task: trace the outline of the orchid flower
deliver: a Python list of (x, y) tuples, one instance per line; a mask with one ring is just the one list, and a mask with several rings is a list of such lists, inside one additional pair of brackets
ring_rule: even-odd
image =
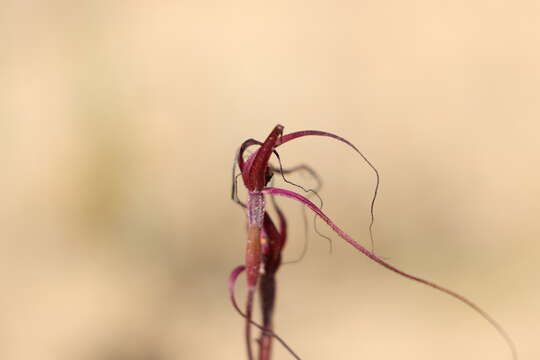
[[(274, 201), (275, 196), (284, 197), (301, 203), (327, 224), (332, 231), (358, 251), (383, 267), (403, 277), (436, 289), (460, 301), (472, 309), (491, 324), (507, 344), (513, 360), (517, 360), (517, 353), (513, 341), (495, 319), (466, 297), (435, 283), (402, 271), (374, 253), (373, 246), (369, 250), (341, 229), (315, 204), (306, 197), (294, 191), (268, 186), (276, 169), (268, 164), (273, 153), (280, 159), (276, 149), (290, 141), (307, 136), (320, 136), (332, 138), (346, 144), (358, 153), (376, 173), (377, 181), (372, 206), (378, 189), (379, 174), (375, 168), (357, 147), (344, 138), (328, 132), (313, 130), (300, 131), (283, 135), (283, 125), (276, 125), (264, 142), (251, 139), (244, 141), (235, 157), (235, 166), (238, 165), (247, 194), (247, 200), (245, 204), (236, 197), (236, 177), (233, 170), (233, 199), (246, 209), (247, 217), (247, 240), (245, 258), (245, 264), (236, 268), (231, 275), (229, 283), (230, 298), (235, 308), (245, 319), (245, 338), (248, 360), (254, 360), (251, 330), (253, 325), (261, 330), (259, 342), (259, 360), (270, 360), (272, 339), (277, 339), (295, 358), (299, 359), (298, 355), (273, 331), (272, 317), (276, 293), (276, 283), (275, 276), (281, 264), (281, 257), (287, 237), (287, 224), (284, 214)], [(247, 289), (245, 311), (241, 311), (236, 302), (234, 289), (237, 278), (244, 270), (246, 273)], [(252, 320), (254, 298), (258, 287), (261, 299), (262, 325)], [(267, 196), (271, 199), (276, 210), (278, 221), (277, 227), (266, 210)], [(244, 155), (248, 147), (259, 146), (249, 156)], [(370, 225), (370, 236), (373, 222), (373, 213)], [(282, 177), (285, 172), (279, 165)]]

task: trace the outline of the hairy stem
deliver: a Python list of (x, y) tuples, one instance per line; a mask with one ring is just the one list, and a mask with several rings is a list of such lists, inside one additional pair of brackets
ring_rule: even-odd
[(251, 341), (251, 325), (253, 302), (261, 265), (261, 234), (264, 216), (264, 196), (261, 192), (255, 191), (248, 194), (247, 208), (248, 226), (248, 235), (245, 258), (247, 278), (247, 289), (246, 316), (245, 333), (247, 352), (249, 360), (253, 360), (253, 353)]
[(246, 315), (245, 333), (247, 352), (249, 360), (253, 360), (253, 353), (251, 341), (251, 324), (253, 305), (253, 301), (258, 279), (261, 260), (260, 251), (260, 241), (261, 229), (256, 225), (249, 225), (248, 232), (248, 240), (246, 248), (246, 256), (247, 288)]

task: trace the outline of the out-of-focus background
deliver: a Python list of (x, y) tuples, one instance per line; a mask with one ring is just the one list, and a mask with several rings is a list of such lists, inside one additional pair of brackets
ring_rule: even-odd
[[(540, 90), (540, 9), (537, 1), (159, 1), (3, 1), (0, 7), (0, 359), (40, 359), (123, 360), (244, 359), (243, 324), (228, 302), (226, 286), (229, 271), (243, 260), (245, 220), (242, 210), (230, 201), (230, 173), (234, 152), (245, 138), (263, 139), (277, 122), (288, 131), (319, 129), (346, 136), (366, 153), (382, 174), (380, 197), (376, 205), (376, 250), (394, 265), (467, 295), (500, 321), (515, 340), (522, 360), (540, 358), (539, 224)], [(334, 240), (331, 255), (327, 241), (314, 233), (309, 215), (309, 250), (302, 262), (281, 268), (275, 330), (305, 359), (511, 359), (505, 344), (489, 324), (462, 304), (431, 289), (396, 276), (362, 256), (320, 224), (319, 229)], [(322, 195), (327, 213), (350, 234), (368, 245), (369, 204), (374, 184), (373, 175), (357, 155), (341, 144), (322, 138), (305, 138), (280, 149), (284, 165), (311, 164), (325, 180)], [(301, 206), (281, 199), (289, 218), (291, 233), (285, 261), (298, 257), (304, 241)], [(310, 178), (299, 174), (290, 178), (312, 187)], [(278, 345), (275, 359), (290, 359)]]

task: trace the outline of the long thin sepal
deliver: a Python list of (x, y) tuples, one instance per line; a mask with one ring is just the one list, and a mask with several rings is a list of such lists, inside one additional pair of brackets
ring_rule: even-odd
[(373, 235), (374, 215), (374, 207), (378, 194), (380, 183), (380, 175), (378, 170), (371, 162), (356, 146), (346, 139), (335, 134), (323, 131), (315, 130), (305, 130), (286, 134), (279, 138), (275, 146), (277, 147), (292, 140), (306, 136), (318, 136), (329, 137), (344, 143), (356, 151), (373, 171), (376, 178), (376, 182), (370, 206), (370, 220), (369, 229), (372, 253), (374, 250), (374, 239)]
[(308, 199), (301, 195), (288, 190), (276, 188), (264, 188), (263, 193), (291, 198), (300, 202), (309, 208), (325, 221), (331, 229), (343, 239), (359, 251), (374, 261), (386, 268), (404, 277), (423, 284), (443, 292), (459, 300), (471, 308), (488, 321), (503, 338), (511, 351), (513, 360), (518, 360), (516, 348), (512, 340), (502, 327), (488, 314), (477, 305), (460, 294), (429, 281), (402, 271), (388, 263), (368, 250), (342, 230), (326, 215), (313, 203)]

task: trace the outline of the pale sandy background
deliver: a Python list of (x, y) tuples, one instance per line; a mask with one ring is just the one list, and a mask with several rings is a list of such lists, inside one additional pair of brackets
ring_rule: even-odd
[[(228, 271), (243, 260), (245, 215), (229, 199), (231, 161), (237, 146), (248, 137), (263, 139), (278, 121), (288, 130), (321, 129), (344, 135), (364, 150), (381, 171), (382, 183), (376, 226), (378, 252), (395, 265), (468, 295), (499, 320), (516, 340), (522, 359), (540, 359), (539, 222), (540, 94), (540, 4), (536, 1), (0, 1), (0, 360), (159, 360), (188, 359), (244, 359), (242, 322), (230, 307), (226, 293)], [(281, 268), (276, 328), (305, 359), (511, 359), (503, 342), (488, 324), (463, 305), (432, 290), (400, 278), (369, 261), (335, 238), (334, 254), (328, 255), (328, 243), (310, 232), (310, 250), (302, 263)], [(285, 146), (281, 151), (285, 164), (311, 163), (326, 180), (323, 192), (328, 213), (351, 234), (367, 244), (368, 208), (374, 177), (352, 151), (327, 139), (312, 138)], [(287, 258), (293, 258), (301, 251), (303, 235), (300, 207), (282, 200), (292, 224)], [(291, 358), (278, 347), (275, 359)], [(309, 186), (309, 179), (300, 176), (294, 179)]]

